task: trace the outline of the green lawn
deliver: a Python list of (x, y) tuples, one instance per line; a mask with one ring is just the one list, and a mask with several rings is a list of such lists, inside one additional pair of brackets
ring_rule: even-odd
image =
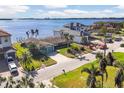
[(26, 67), (31, 70), (32, 69), (32, 65), (35, 69), (40, 69), (43, 63), (46, 67), (56, 64), (56, 61), (55, 61), (48, 57), (48, 59), (43, 62), (44, 61), (32, 59), (32, 63), (25, 63), (27, 64), (21, 63), (21, 65), (24, 69)]
[(59, 53), (70, 58), (75, 58), (75, 56), (69, 53), (67, 53), (67, 50), (70, 48), (61, 48), (63, 49), (59, 49)]
[[(32, 63), (21, 63), (23, 62), (20, 63), (23, 68), (28, 67), (26, 68), (31, 69), (32, 67), (32, 65), (35, 69), (39, 69), (43, 63), (44, 64), (46, 65), (44, 66), (49, 66), (53, 65), (57, 63), (56, 61), (48, 57), (45, 61), (37, 60), (36, 60), (32, 58)], [(19, 58), (23, 57), (22, 56), (25, 52), (28, 53), (29, 53), (29, 52), (28, 48), (21, 47), (20, 43), (15, 43), (14, 45), (13, 43), (13, 46), (16, 50), (16, 56)]]
[[(67, 52), (68, 49), (72, 48), (72, 47), (76, 47), (80, 49), (80, 48), (83, 45), (77, 44), (77, 43), (72, 43), (70, 47), (67, 47), (67, 48), (62, 48), (62, 49), (59, 49), (59, 51), (58, 52), (63, 55), (69, 57), (69, 58), (75, 58), (76, 56)], [(82, 52), (85, 54), (85, 53), (90, 53), (92, 50), (89, 49), (85, 47), (85, 51)], [(71, 47), (71, 46), (73, 46)]]
[[(81, 69), (86, 68), (84, 67), (89, 67), (87, 68), (91, 67), (91, 64), (95, 64), (93, 65), (98, 66), (98, 61), (94, 61), (94, 62), (86, 64), (72, 71), (66, 73), (68, 74), (65, 75), (63, 74), (56, 77), (52, 80), (53, 84), (54, 84), (59, 87), (62, 88), (80, 88), (87, 87), (86, 84), (86, 80), (88, 76), (88, 74), (86, 73), (82, 73), (81, 75)], [(116, 74), (116, 72), (118, 68), (111, 66), (107, 66), (108, 78), (107, 82), (105, 79), (104, 82), (104, 87), (107, 88), (113, 88), (114, 86), (114, 78)], [(124, 63), (124, 57), (123, 59), (124, 53), (116, 52), (113, 54), (116, 59), (119, 60)], [(99, 77), (97, 77), (97, 81), (100, 81), (101, 83), (101, 78)]]
[(122, 52), (114, 52), (113, 54), (114, 58), (120, 62), (120, 63), (124, 64), (124, 53)]

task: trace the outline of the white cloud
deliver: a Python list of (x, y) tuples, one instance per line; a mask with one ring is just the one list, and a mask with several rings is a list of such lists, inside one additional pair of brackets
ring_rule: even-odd
[(65, 12), (63, 13), (67, 13), (74, 14), (75, 12), (75, 14), (88, 13), (87, 11), (83, 11), (75, 9), (68, 9), (63, 11)]
[(45, 18), (45, 17), (56, 18), (87, 18), (98, 17), (102, 18), (103, 17), (123, 17), (124, 15), (124, 13), (117, 13), (112, 10), (106, 9), (108, 10), (96, 11), (87, 11), (75, 9), (66, 9), (62, 11), (49, 11), (45, 12), (47, 11), (38, 14), (38, 17)]
[(102, 12), (108, 13), (112, 13), (114, 11), (110, 10), (103, 10)]
[(66, 5), (45, 5), (45, 8), (51, 9), (62, 8), (66, 8), (68, 6)]
[(115, 8), (121, 9), (124, 9), (124, 5), (120, 5)]
[(27, 12), (28, 9), (29, 11), (29, 7), (27, 6), (19, 6), (15, 5), (17, 6), (0, 6), (0, 17), (3, 18), (7, 18), (5, 17), (9, 18), (13, 17), (18, 13), (23, 13)]

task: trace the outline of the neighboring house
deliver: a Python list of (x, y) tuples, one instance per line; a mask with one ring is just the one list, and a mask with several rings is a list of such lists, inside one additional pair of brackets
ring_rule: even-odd
[(42, 54), (48, 54), (53, 52), (54, 50), (54, 45), (50, 43), (46, 42), (43, 41), (35, 38), (29, 38), (24, 41), (24, 42), (28, 48), (31, 44), (37, 45), (36, 46), (40, 51)]
[(85, 44), (86, 42), (89, 43), (90, 31), (91, 31), (89, 26), (86, 26), (82, 24), (78, 23), (72, 23), (64, 25), (64, 27), (59, 29), (54, 30), (54, 36), (61, 36), (61, 37), (65, 35), (63, 34), (68, 34), (73, 36), (73, 41), (77, 43), (84, 43), (83, 38), (87, 38), (84, 40), (86, 41)]
[(8, 57), (9, 56), (13, 56), (11, 57), (15, 58), (15, 52), (16, 52), (14, 48), (12, 46), (11, 38), (11, 34), (10, 34), (6, 32), (1, 29), (0, 30), (0, 60), (2, 60)]
[(67, 41), (64, 39), (60, 37), (47, 37), (49, 38), (42, 39), (30, 38), (25, 40), (24, 43), (28, 46), (32, 44), (35, 44), (40, 51), (41, 53), (46, 55), (52, 53), (57, 49), (58, 49), (67, 45)]
[(60, 37), (56, 36), (58, 37), (54, 36), (56, 37), (48, 37), (44, 39), (40, 39), (43, 40), (41, 41), (48, 42), (54, 45), (54, 50), (61, 49), (59, 48), (67, 47), (69, 43), (64, 37)]

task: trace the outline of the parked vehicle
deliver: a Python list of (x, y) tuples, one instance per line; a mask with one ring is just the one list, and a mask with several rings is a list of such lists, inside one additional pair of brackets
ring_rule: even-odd
[(8, 57), (7, 60), (8, 67), (10, 71), (10, 73), (14, 75), (18, 75), (18, 69), (15, 63), (15, 61), (12, 57)]
[(14, 62), (14, 59), (12, 57), (8, 57), (7, 59), (7, 63)]
[(18, 74), (18, 70), (16, 64), (12, 62), (13, 63), (9, 63), (8, 66), (11, 73), (12, 74)]
[(116, 39), (115, 37), (115, 41), (121, 41), (123, 39), (121, 37), (117, 37)]
[(107, 43), (113, 43), (112, 38), (106, 38), (105, 41)]

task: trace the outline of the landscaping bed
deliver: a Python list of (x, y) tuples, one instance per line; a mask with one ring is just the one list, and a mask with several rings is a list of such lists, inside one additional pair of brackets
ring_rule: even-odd
[[(98, 67), (99, 63), (97, 59), (96, 61), (94, 61), (90, 63), (84, 65), (72, 71), (66, 73), (66, 75), (64, 74), (60, 75), (56, 77), (52, 80), (52, 83), (61, 88), (85, 88), (87, 87), (86, 83), (88, 75), (88, 74), (84, 72), (84, 73), (81, 74), (81, 69), (86, 68), (90, 68), (92, 63), (93, 64), (94, 64), (95, 67)], [(118, 69), (117, 67), (111, 66), (107, 66), (107, 69), (106, 67), (108, 74), (108, 79), (106, 79), (108, 80), (104, 79), (103, 86), (105, 88), (113, 88), (115, 87), (115, 83), (114, 81), (116, 73)], [(124, 63), (124, 57), (123, 59), (124, 53), (119, 52), (115, 52), (114, 54), (113, 52), (113, 55), (117, 61), (122, 62), (120, 63)], [(101, 83), (101, 77), (97, 77), (97, 82), (98, 84)], [(104, 76), (105, 78), (105, 75)]]
[(75, 58), (77, 56), (74, 54), (84, 54), (92, 52), (93, 51), (86, 46), (81, 45), (76, 43), (72, 43), (69, 47), (60, 49), (59, 48), (58, 52), (63, 55), (71, 58)]
[[(40, 69), (43, 64), (45, 65), (45, 67), (53, 65), (57, 63), (57, 62), (49, 57), (45, 56), (42, 56), (45, 58), (37, 59), (33, 59), (35, 58), (31, 57), (31, 62), (20, 62), (20, 65), (24, 68), (22, 69), (26, 69), (31, 70), (33, 66), (34, 69)], [(16, 57), (17, 55), (18, 59), (21, 59), (23, 57), (24, 53), (30, 54), (30, 53), (28, 48), (21, 47), (21, 44), (19, 43), (15, 43), (14, 45), (13, 43), (13, 46), (16, 50)]]

